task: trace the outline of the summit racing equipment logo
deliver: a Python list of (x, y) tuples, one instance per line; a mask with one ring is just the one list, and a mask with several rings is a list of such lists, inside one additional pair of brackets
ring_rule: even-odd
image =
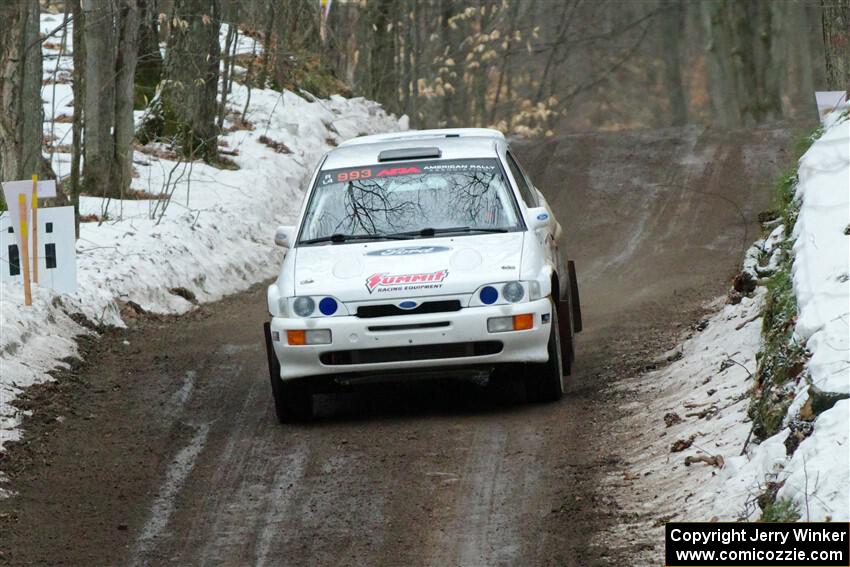
[(439, 271), (428, 273), (410, 274), (392, 275), (385, 273), (374, 274), (366, 279), (366, 287), (370, 294), (377, 290), (379, 292), (402, 291), (407, 291), (421, 289), (432, 289), (442, 287), (442, 283), (448, 275), (448, 270), (437, 270)]

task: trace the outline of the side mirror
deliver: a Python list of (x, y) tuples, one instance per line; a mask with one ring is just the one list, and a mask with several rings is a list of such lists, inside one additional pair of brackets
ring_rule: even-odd
[(290, 248), (293, 243), (294, 235), (295, 232), (294, 227), (288, 226), (278, 226), (276, 230), (274, 240), (276, 245), (285, 248)]
[(529, 220), (529, 229), (534, 230), (547, 228), (550, 226), (551, 216), (545, 207), (528, 208)]

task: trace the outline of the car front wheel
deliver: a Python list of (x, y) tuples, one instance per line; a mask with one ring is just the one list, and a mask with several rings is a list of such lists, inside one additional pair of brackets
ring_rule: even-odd
[(547, 347), (549, 358), (547, 362), (540, 364), (530, 364), (526, 366), (524, 379), (527, 396), (529, 401), (537, 403), (558, 401), (563, 396), (563, 368), (558, 316), (558, 311), (552, 302), (550, 326), (550, 333)]
[(306, 385), (297, 380), (282, 381), (280, 377), (281, 367), (273, 348), (269, 323), (264, 323), (264, 329), (268, 363), (276, 416), (280, 423), (290, 423), (308, 420), (312, 415), (312, 393)]

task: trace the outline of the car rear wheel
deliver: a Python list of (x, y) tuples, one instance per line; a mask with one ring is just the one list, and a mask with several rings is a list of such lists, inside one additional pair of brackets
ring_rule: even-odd
[(536, 403), (552, 402), (560, 399), (563, 394), (563, 367), (559, 328), (558, 311), (552, 302), (550, 326), (550, 334), (547, 348), (549, 356), (547, 363), (537, 364), (529, 364), (526, 369), (524, 380), (527, 396), (530, 401)]
[(264, 323), (264, 329), (268, 363), (276, 416), (280, 423), (290, 423), (308, 420), (312, 415), (312, 393), (306, 385), (296, 380), (283, 381), (280, 377), (281, 367), (273, 348), (269, 323)]

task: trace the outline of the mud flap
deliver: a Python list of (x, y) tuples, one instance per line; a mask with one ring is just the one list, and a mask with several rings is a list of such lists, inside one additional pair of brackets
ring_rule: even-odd
[(573, 314), (572, 312), (573, 329), (576, 334), (582, 330), (582, 320), (579, 293), (575, 265), (574, 261), (570, 260), (568, 263), (568, 268), (570, 292)]
[(265, 343), (267, 355), (267, 359), (270, 377), (274, 381), (275, 379), (280, 380), (280, 367), (273, 346), (270, 328), (270, 322), (265, 322), (263, 326), (265, 338)]
[(568, 301), (558, 301), (558, 325), (559, 329), (562, 362), (565, 375), (571, 375), (571, 370), (573, 358), (573, 343), (571, 321), (570, 305)]

